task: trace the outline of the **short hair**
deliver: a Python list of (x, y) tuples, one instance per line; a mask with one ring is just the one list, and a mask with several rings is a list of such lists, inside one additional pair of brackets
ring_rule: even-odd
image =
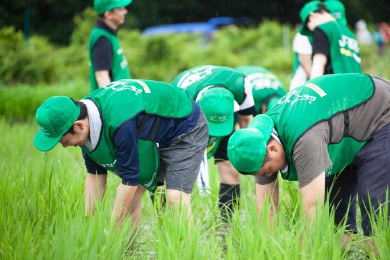
[[(80, 107), (80, 113), (77, 119), (77, 120), (81, 120), (86, 118), (88, 115), (87, 109), (86, 105), (82, 102), (78, 101), (75, 101), (72, 97), (71, 99), (74, 103), (76, 106)], [(76, 134), (75, 133), (74, 129), (74, 125), (72, 123), (72, 125), (68, 131), (64, 133), (64, 135), (68, 133), (70, 133), (72, 135)]]
[[(328, 14), (332, 13), (330, 11), (325, 4), (321, 3), (320, 3), (317, 5), (318, 9), (313, 13), (319, 13), (321, 14), (326, 13), (330, 13)], [(307, 28), (307, 24), (309, 21), (309, 16), (307, 20), (306, 18), (305, 25)]]
[(318, 9), (318, 10), (314, 12), (318, 13), (325, 13), (325, 12), (330, 14), (331, 13), (330, 11), (324, 3), (320, 3), (317, 5)]

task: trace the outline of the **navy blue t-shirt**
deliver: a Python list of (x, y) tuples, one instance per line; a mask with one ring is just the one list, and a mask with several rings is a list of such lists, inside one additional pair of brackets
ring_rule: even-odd
[[(159, 145), (160, 148), (168, 147), (176, 137), (177, 137), (192, 130), (197, 123), (200, 112), (199, 106), (194, 101), (193, 103), (194, 108), (192, 113), (187, 117), (183, 119), (179, 119), (160, 117), (153, 115), (147, 115), (143, 112), (126, 122), (117, 129), (113, 139), (113, 142), (116, 149), (116, 157), (117, 171), (122, 180), (122, 184), (134, 186), (138, 184), (139, 170), (139, 163), (137, 139), (143, 139), (152, 140)], [(106, 170), (83, 153), (83, 156), (88, 173), (107, 174)], [(152, 135), (156, 120), (159, 120), (158, 126), (154, 137)], [(137, 132), (145, 116), (148, 118), (143, 122), (143, 126), (139, 134)]]

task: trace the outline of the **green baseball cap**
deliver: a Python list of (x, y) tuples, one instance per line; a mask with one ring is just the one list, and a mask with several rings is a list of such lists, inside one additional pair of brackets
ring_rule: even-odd
[(36, 120), (40, 128), (36, 134), (34, 141), (35, 147), (41, 151), (48, 151), (52, 149), (59, 141), (62, 137), (71, 127), (77, 119), (80, 113), (80, 108), (68, 97), (58, 96), (48, 98), (37, 110), (36, 115)]
[(343, 3), (337, 0), (325, 0), (324, 3), (331, 13), (332, 16), (341, 24), (345, 26), (347, 26), (347, 22), (345, 10)]
[(232, 93), (225, 88), (217, 87), (213, 87), (206, 90), (202, 95), (198, 103), (200, 107), (204, 113), (207, 119), (209, 127), (209, 135), (214, 136), (226, 136), (230, 134), (233, 130), (234, 124), (234, 97)]
[(133, 0), (94, 0), (94, 5), (93, 3), (94, 8), (99, 15), (101, 15), (105, 13), (107, 11), (117, 8), (125, 7), (130, 4)]
[(274, 126), (274, 121), (267, 115), (263, 114), (255, 117), (246, 129), (240, 129), (231, 136), (228, 142), (228, 156), (229, 160), (232, 164), (240, 173), (253, 175), (259, 171), (263, 164), (266, 153), (267, 144), (271, 136)]
[(318, 4), (322, 3), (320, 2), (322, 1), (309, 1), (311, 2), (307, 2), (303, 7), (300, 12), (300, 17), (302, 25), (301, 26), (299, 30), (301, 34), (306, 35), (310, 35), (311, 33), (309, 29), (304, 25), (306, 25), (306, 21), (310, 14), (310, 13), (315, 12), (318, 10)]

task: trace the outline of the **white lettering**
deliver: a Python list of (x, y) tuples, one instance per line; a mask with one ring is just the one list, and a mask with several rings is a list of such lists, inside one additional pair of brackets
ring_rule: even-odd
[(132, 85), (126, 85), (122, 83), (128, 82), (132, 82), (135, 80), (127, 79), (123, 79), (125, 80), (116, 81), (109, 84), (102, 88), (109, 89), (119, 92), (125, 90), (130, 90), (136, 93), (136, 95), (140, 94), (144, 90), (136, 88), (136, 86)]
[(191, 85), (203, 79), (207, 76), (212, 74), (212, 70), (216, 67), (214, 66), (203, 66), (201, 67), (196, 69), (190, 72), (185, 73), (181, 78), (177, 84), (179, 88), (185, 89), (190, 85)]

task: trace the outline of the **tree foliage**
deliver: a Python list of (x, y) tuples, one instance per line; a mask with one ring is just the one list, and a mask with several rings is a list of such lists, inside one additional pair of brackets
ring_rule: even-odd
[[(235, 17), (248, 17), (256, 24), (265, 19), (271, 19), (294, 25), (299, 22), (299, 10), (307, 0), (275, 0), (271, 1), (229, 0), (185, 0), (136, 0), (128, 7), (129, 13), (125, 28), (133, 29), (142, 29), (157, 24), (205, 21), (212, 17), (230, 16)], [(30, 33), (44, 35), (48, 37), (50, 41), (63, 44), (69, 43), (71, 34), (75, 27), (73, 17), (82, 12), (85, 8), (93, 6), (93, 0), (84, 1), (74, 0), (20, 0), (16, 1), (8, 0), (2, 0), (0, 4), (0, 28), (7, 26), (13, 26), (19, 30), (23, 30), (26, 10), (30, 7), (31, 13), (29, 28)], [(346, 7), (349, 24), (354, 24), (358, 19), (363, 18), (369, 22), (380, 22), (389, 20), (390, 6), (387, 0), (341, 0)]]

